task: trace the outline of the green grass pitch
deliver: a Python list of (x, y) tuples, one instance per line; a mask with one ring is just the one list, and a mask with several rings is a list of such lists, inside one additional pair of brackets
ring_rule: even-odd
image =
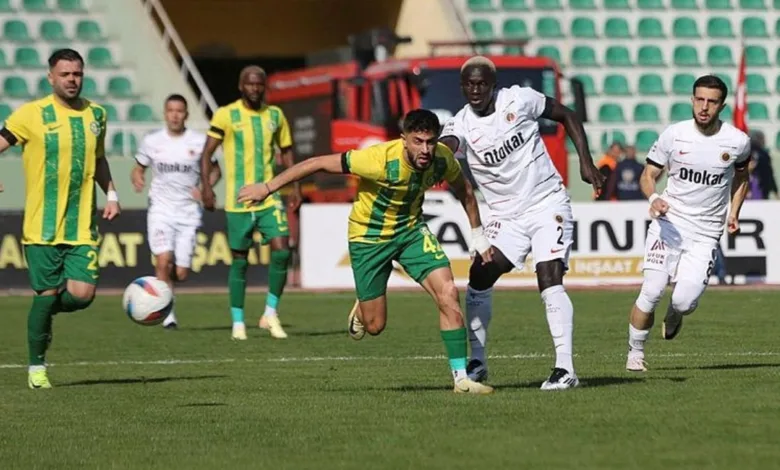
[[(454, 395), (433, 304), (423, 293), (390, 293), (388, 327), (382, 335), (355, 342), (346, 335), (346, 319), (353, 297), (345, 294), (287, 294), (282, 301), (282, 317), (290, 339), (277, 341), (252, 326), (247, 342), (231, 342), (226, 295), (181, 295), (177, 300), (178, 332), (135, 325), (123, 316), (117, 296), (100, 296), (87, 311), (57, 316), (49, 372), (55, 389), (33, 391), (26, 389), (26, 315), (30, 298), (0, 297), (0, 468), (106, 468), (430, 469), (493, 468), (694, 469), (775, 468), (780, 460), (780, 320), (780, 292), (710, 289), (674, 342), (660, 340), (660, 318), (648, 344), (649, 373), (633, 374), (624, 371), (628, 314), (636, 291), (572, 291), (575, 308), (575, 362), (583, 387), (569, 392), (543, 392), (538, 389), (553, 365), (552, 346), (538, 293), (497, 291), (491, 328), (490, 376), (497, 393), (486, 397)], [(252, 294), (247, 298), (248, 322), (254, 327), (265, 296)]]

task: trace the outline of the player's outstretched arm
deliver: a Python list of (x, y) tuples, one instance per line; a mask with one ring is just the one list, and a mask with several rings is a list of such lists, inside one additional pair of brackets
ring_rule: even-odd
[[(294, 211), (299, 208), (303, 199), (299, 183), (295, 180), (292, 194), (289, 200), (290, 210)], [(286, 169), (292, 168), (295, 164), (292, 146), (281, 149), (281, 159)]]
[(212, 157), (217, 148), (221, 145), (221, 141), (209, 135), (204, 146), (201, 156), (201, 198), (204, 208), (212, 212), (215, 207), (215, 198), (211, 181), (212, 163)]
[(747, 166), (739, 168), (735, 168), (735, 174), (731, 186), (731, 202), (730, 211), (727, 220), (727, 226), (729, 233), (733, 234), (739, 232), (739, 215), (744, 201), (747, 195), (749, 187), (749, 174)]
[(240, 203), (253, 202), (261, 202), (266, 199), (269, 195), (277, 191), (287, 185), (298, 181), (310, 175), (320, 171), (339, 174), (343, 173), (341, 154), (331, 154), (323, 156), (310, 158), (287, 169), (266, 183), (257, 183), (245, 186), (240, 189), (237, 201)]
[(103, 218), (111, 220), (120, 214), (121, 210), (119, 203), (118, 196), (112, 178), (110, 167), (107, 158), (103, 155), (97, 155), (94, 179), (107, 196), (107, 202), (103, 212)]
[(492, 247), (484, 234), (478, 204), (472, 186), (464, 177), (462, 173), (459, 173), (457, 178), (449, 182), (457, 199), (460, 201), (467, 215), (471, 228), (471, 242), (470, 251), (481, 254), (483, 260), (483, 264), (492, 261)]

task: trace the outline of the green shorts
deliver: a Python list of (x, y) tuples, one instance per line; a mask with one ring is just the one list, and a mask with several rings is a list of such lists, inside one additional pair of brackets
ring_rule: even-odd
[(289, 227), (286, 212), (283, 206), (279, 205), (274, 207), (251, 212), (226, 212), (227, 220), (227, 234), (229, 247), (235, 251), (247, 251), (254, 245), (253, 235), (256, 230), (262, 235), (262, 244), (267, 244), (273, 238), (289, 236)]
[(421, 284), (429, 274), (436, 269), (450, 266), (450, 262), (437, 239), (430, 231), (426, 225), (422, 225), (398, 235), (389, 242), (375, 243), (349, 242), (349, 248), (350, 260), (356, 287), (358, 301), (367, 301), (380, 297), (386, 293), (387, 283), (393, 269), (392, 260), (398, 261), (409, 276)]
[(96, 285), (99, 277), (98, 254), (97, 247), (90, 245), (25, 245), (24, 250), (28, 268), (28, 272), (32, 289), (38, 292), (59, 288), (67, 280), (74, 280)]

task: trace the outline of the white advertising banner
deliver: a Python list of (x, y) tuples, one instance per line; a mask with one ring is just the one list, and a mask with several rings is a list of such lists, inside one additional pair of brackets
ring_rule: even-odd
[[(599, 285), (640, 283), (646, 230), (650, 222), (647, 202), (590, 202), (573, 204), (575, 223), (574, 241), (565, 283), (569, 285)], [(301, 208), (301, 279), (303, 288), (353, 288), (354, 282), (349, 261), (347, 239), (347, 225), (351, 204), (307, 204)], [(780, 249), (775, 242), (780, 232), (780, 201), (746, 201), (741, 214), (741, 232), (734, 237), (724, 236), (721, 241), (729, 274), (747, 282), (780, 283)], [(431, 192), (426, 195), (424, 214), (431, 231), (436, 234), (451, 262), (456, 282), (459, 286), (467, 285), (470, 262), (468, 248), (470, 229), (465, 213), (457, 200), (447, 192)], [(536, 286), (536, 280), (530, 254), (524, 267), (507, 274), (498, 281), (497, 286)], [(397, 265), (389, 281), (389, 287), (403, 287), (416, 285)], [(486, 206), (481, 207), (484, 226), (490, 219)]]

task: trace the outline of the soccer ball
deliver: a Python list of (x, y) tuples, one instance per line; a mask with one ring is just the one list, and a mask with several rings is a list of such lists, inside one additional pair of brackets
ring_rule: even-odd
[(123, 296), (123, 308), (128, 317), (136, 323), (148, 326), (161, 324), (173, 307), (173, 294), (166, 283), (153, 276), (145, 276), (137, 279), (127, 286)]

